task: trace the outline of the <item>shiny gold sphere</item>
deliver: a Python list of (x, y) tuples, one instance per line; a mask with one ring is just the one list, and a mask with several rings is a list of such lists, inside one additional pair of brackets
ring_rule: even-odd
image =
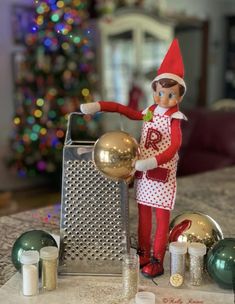
[(137, 142), (132, 136), (125, 132), (121, 131), (115, 131), (106, 133), (99, 138), (96, 142), (94, 146), (93, 153), (93, 160), (98, 170), (102, 173), (107, 177), (113, 180), (118, 181), (124, 181), (129, 182), (133, 176), (135, 171), (134, 166), (135, 162), (138, 158), (139, 152), (139, 147)]
[[(208, 250), (215, 243), (223, 238), (223, 234), (221, 229), (218, 223), (214, 219), (207, 215), (199, 212), (186, 212), (177, 216), (171, 221), (170, 226), (170, 232), (169, 241), (192, 242), (200, 242), (205, 244)], [(186, 225), (188, 221), (189, 225)]]

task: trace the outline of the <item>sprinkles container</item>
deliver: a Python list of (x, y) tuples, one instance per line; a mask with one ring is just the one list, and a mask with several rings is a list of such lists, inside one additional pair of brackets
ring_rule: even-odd
[(170, 270), (171, 278), (175, 277), (175, 275), (179, 275), (182, 278), (181, 283), (180, 285), (174, 287), (178, 287), (181, 285), (182, 285), (185, 272), (185, 259), (187, 251), (187, 243), (185, 242), (172, 242), (169, 247), (170, 255)]
[(204, 256), (206, 253), (206, 245), (201, 243), (196, 243), (194, 242), (190, 244), (188, 249), (189, 255), (189, 259), (190, 279), (190, 284), (194, 286), (198, 286), (201, 285), (203, 277)]

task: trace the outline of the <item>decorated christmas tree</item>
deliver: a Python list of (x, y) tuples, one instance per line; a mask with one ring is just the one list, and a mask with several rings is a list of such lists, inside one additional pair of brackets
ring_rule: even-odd
[[(14, 119), (13, 133), (11, 139), (11, 146), (12, 154), (9, 161), (12, 168), (17, 171), (20, 176), (34, 176), (39, 174), (56, 173), (60, 171), (62, 160), (62, 153), (69, 112), (78, 111), (80, 103), (93, 101), (96, 78), (94, 65), (93, 34), (89, 24), (88, 1), (84, 0), (39, 0), (34, 3), (35, 18), (29, 32), (25, 34), (25, 50), (20, 62), (18, 74), (15, 85), (15, 91), (16, 111)], [(89, 140), (96, 137), (95, 131), (97, 127), (95, 122), (87, 124), (87, 117), (80, 116), (75, 123), (77, 138)]]

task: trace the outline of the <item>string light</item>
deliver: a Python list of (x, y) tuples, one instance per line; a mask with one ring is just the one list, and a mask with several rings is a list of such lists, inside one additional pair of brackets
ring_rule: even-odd
[(30, 138), (32, 141), (36, 141), (38, 139), (38, 135), (35, 133), (31, 133)]
[(82, 91), (82, 95), (86, 97), (87, 96), (88, 96), (90, 92), (89, 91), (87, 88), (84, 88)]
[(60, 18), (58, 14), (54, 13), (56, 14), (54, 14), (51, 16), (51, 20), (54, 22), (58, 22), (59, 18)]
[(58, 8), (60, 8), (64, 7), (64, 2), (62, 1), (58, 1), (56, 4)]
[(42, 135), (46, 135), (47, 131), (47, 129), (45, 128), (41, 128), (40, 131), (41, 136)]
[(36, 102), (37, 106), (42, 107), (44, 104), (44, 100), (41, 98), (39, 98), (39, 100), (38, 98)]
[(42, 115), (43, 114), (41, 110), (38, 109), (34, 111), (34, 115), (36, 118), (40, 118)]
[(79, 43), (81, 42), (81, 38), (79, 36), (75, 36), (73, 39), (74, 43), (78, 44)]
[(59, 130), (56, 132), (56, 136), (59, 138), (63, 138), (64, 136), (64, 131), (63, 130)]
[(32, 125), (33, 124), (35, 123), (35, 118), (32, 116), (28, 116), (27, 118), (27, 122)]
[(69, 48), (69, 44), (67, 42), (63, 42), (65, 43), (62, 43), (62, 47), (64, 50), (68, 50)]
[(37, 124), (35, 124), (32, 129), (34, 132), (39, 133), (41, 128), (41, 126)]
[(15, 125), (19, 125), (21, 123), (21, 119), (19, 117), (15, 117), (14, 119), (14, 123)]

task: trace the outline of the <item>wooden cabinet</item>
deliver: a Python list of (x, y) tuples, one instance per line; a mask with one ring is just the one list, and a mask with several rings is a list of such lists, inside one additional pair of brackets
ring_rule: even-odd
[[(133, 79), (136, 81), (138, 79), (142, 89), (151, 92), (150, 87), (151, 78), (156, 76), (156, 71), (160, 64), (174, 36), (174, 30), (172, 24), (168, 23), (164, 23), (143, 13), (130, 12), (120, 14), (99, 20), (98, 24), (100, 36), (100, 43), (99, 47), (100, 55), (100, 75), (101, 93), (103, 99), (114, 100), (118, 101), (123, 104), (128, 104), (128, 95)], [(146, 97), (146, 107), (148, 102)], [(150, 103), (152, 99), (150, 95)]]

